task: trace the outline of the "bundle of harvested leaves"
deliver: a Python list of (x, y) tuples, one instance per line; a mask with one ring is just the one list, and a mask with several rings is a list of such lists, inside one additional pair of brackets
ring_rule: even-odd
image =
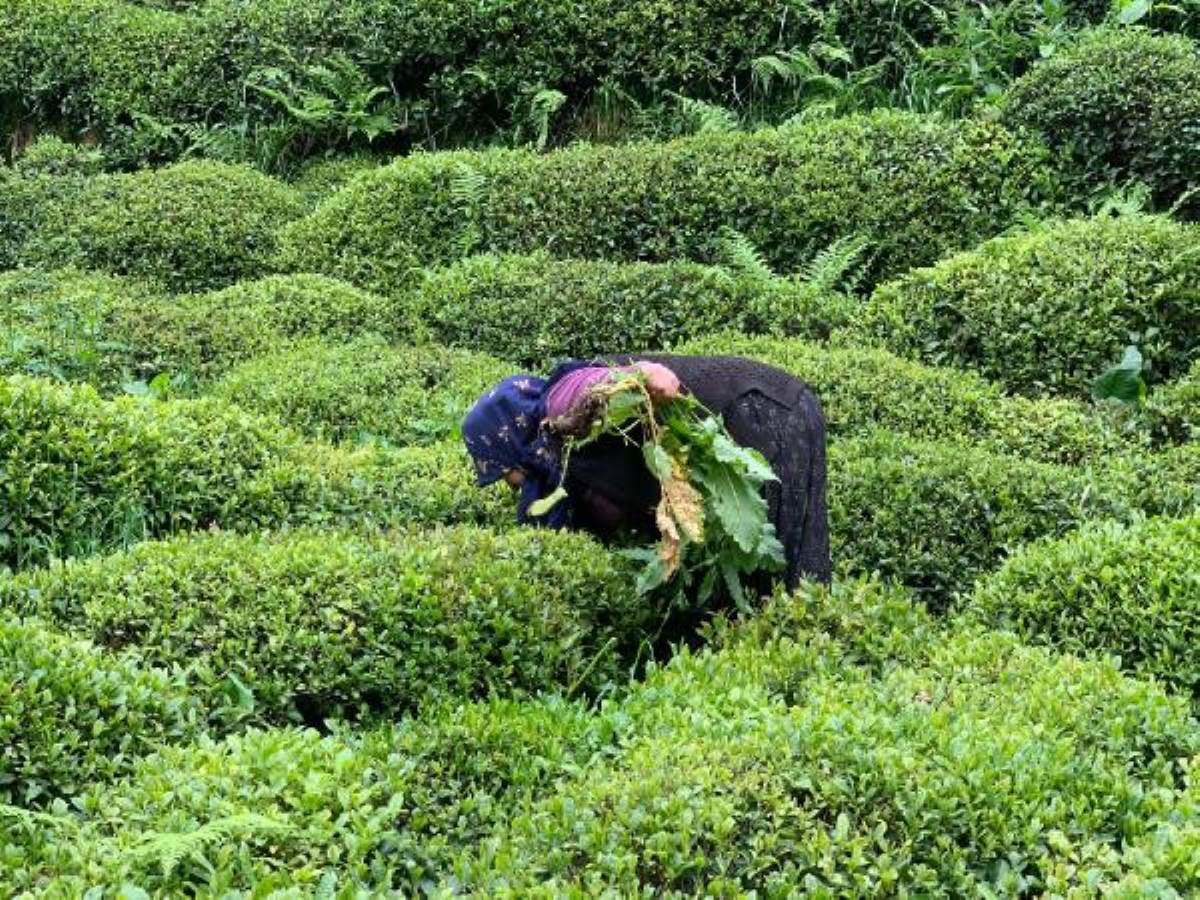
[[(612, 380), (593, 387), (589, 402), (573, 413), (574, 422), (558, 422), (556, 430), (564, 436), (563, 464), (564, 478), (572, 451), (610, 433), (640, 445), (647, 466), (661, 484), (661, 498), (654, 514), (659, 536), (657, 546), (632, 548), (623, 552), (645, 564), (637, 582), (640, 594), (666, 588), (679, 600), (704, 604), (723, 586), (740, 607), (746, 605), (743, 577), (757, 571), (778, 571), (784, 564), (784, 550), (769, 519), (762, 485), (777, 478), (759, 452), (736, 444), (719, 420), (693, 397), (686, 395), (656, 406), (642, 374), (615, 370)], [(566, 496), (563, 487), (530, 507), (533, 515), (542, 515)]]

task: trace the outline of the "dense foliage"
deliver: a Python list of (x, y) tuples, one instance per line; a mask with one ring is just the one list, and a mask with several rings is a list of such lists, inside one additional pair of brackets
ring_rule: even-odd
[(1138, 29), (1113, 29), (1087, 34), (1074, 44), (1034, 67), (1029, 74), (1014, 84), (1004, 101), (1004, 120), (1013, 126), (1036, 129), (1070, 158), (1077, 179), (1090, 188), (1136, 180), (1147, 184), (1163, 209), (1181, 200), (1195, 212), (1196, 200), (1183, 195), (1200, 180), (1200, 166), (1193, 148), (1196, 134), (1200, 131), (1200, 56), (1194, 42), (1184, 37), (1161, 35)]
[(204, 290), (269, 272), (276, 247), (276, 233), (282, 224), (302, 213), (302, 204), (288, 187), (247, 167), (193, 160), (158, 170), (92, 176), (25, 175), (0, 172), (0, 204), (14, 221), (7, 248), (0, 244), (0, 264), (49, 267), (75, 266), (144, 277), (176, 290)]
[(274, 536), (206, 535), (140, 545), (122, 556), (102, 557), (0, 581), (0, 606), (49, 617), (109, 648), (135, 647), (153, 664), (192, 668), (202, 688), (215, 694), (232, 680), (251, 695), (255, 714), (267, 720), (303, 720), (316, 725), (326, 718), (410, 710), (440, 699), (558, 688), (564, 691), (599, 688), (620, 674), (622, 653), (634, 647), (652, 611), (630, 591), (628, 572), (585, 537), (566, 534), (492, 533), (472, 527), (453, 530), (369, 538), (326, 532), (295, 532)]
[(878, 572), (908, 585), (933, 608), (942, 608), (956, 592), (968, 589), (976, 578), (997, 566), (1011, 548), (1049, 534), (1060, 534), (1087, 519), (1122, 514), (1131, 502), (1122, 484), (1111, 484), (1088, 473), (1065, 466), (1042, 463), (948, 443), (919, 442), (883, 432), (839, 442), (829, 448), (830, 514), (834, 557), (841, 569), (851, 572)]
[(836, 436), (857, 434), (879, 428), (928, 439), (971, 444), (1044, 462), (1080, 463), (1139, 446), (1143, 441), (1114, 427), (1110, 418), (1076, 400), (1004, 396), (1000, 387), (970, 372), (948, 367), (927, 365), (895, 356), (884, 349), (851, 344), (831, 345), (792, 339), (719, 334), (687, 342), (678, 348), (680, 353), (745, 356), (776, 366), (810, 384), (820, 398), (829, 432)]
[(540, 254), (528, 256), (480, 255), (428, 273), (406, 303), (438, 339), (448, 344), (485, 350), (524, 366), (538, 366), (562, 358), (584, 358), (613, 352), (671, 348), (673, 344), (726, 328), (785, 331), (822, 338), (848, 318), (850, 301), (830, 289), (779, 278), (768, 279), (689, 262), (623, 263), (594, 260), (563, 260)]
[(736, 229), (782, 272), (793, 272), (837, 240), (856, 233), (869, 241), (877, 274), (894, 274), (994, 234), (1056, 194), (1044, 150), (994, 125), (978, 122), (950, 123), (890, 112), (745, 134), (713, 134), (663, 143), (608, 147), (580, 146), (544, 155), (512, 150), (413, 155), (355, 180), (308, 216), (283, 228), (281, 266), (315, 270), (393, 295), (416, 281), (421, 267), (456, 260), (477, 251), (525, 253), (551, 249), (556, 256), (614, 260), (714, 259), (720, 249), (722, 228)]
[(1099, 522), (1057, 541), (1036, 544), (1021, 551), (981, 585), (964, 604), (967, 616), (1016, 631), (1032, 641), (1049, 643), (1077, 653), (1096, 651), (1116, 654), (1127, 671), (1151, 675), (1194, 695), (1200, 686), (1200, 672), (1194, 662), (1195, 631), (1200, 600), (1200, 515), (1179, 519), (1149, 519), (1129, 527)]
[(1150, 380), (1161, 381), (1181, 376), (1200, 352), (1200, 231), (1162, 217), (1123, 216), (1050, 223), (1029, 233), (994, 239), (973, 250), (949, 257), (930, 268), (916, 270), (878, 289), (871, 301), (867, 326), (899, 353), (974, 369), (1015, 392), (1084, 395), (1091, 382), (1120, 356), (1123, 345), (1137, 343), (1150, 364)]
[(377, 338), (365, 338), (340, 346), (315, 341), (289, 350), (261, 356), (233, 368), (211, 387), (211, 393), (244, 409), (276, 418), (306, 435), (335, 442), (358, 441), (377, 438), (392, 444), (428, 443), (453, 435), (466, 411), (474, 401), (511, 372), (507, 365), (481, 353), (429, 345), (396, 348)]
[(0, 609), (0, 804), (41, 807), (56, 799), (78, 794), (128, 771), (137, 758), (157, 741), (193, 739), (203, 732), (204, 710), (189, 691), (189, 685), (178, 671), (148, 668), (134, 655), (108, 654), (87, 641), (69, 638), (35, 620), (22, 620)]

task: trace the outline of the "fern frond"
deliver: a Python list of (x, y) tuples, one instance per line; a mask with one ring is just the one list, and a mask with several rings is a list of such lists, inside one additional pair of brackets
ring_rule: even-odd
[(863, 276), (862, 259), (871, 242), (865, 237), (857, 234), (850, 234), (837, 239), (807, 262), (795, 276), (795, 280), (822, 291), (831, 291), (841, 287), (852, 292)]
[(742, 275), (763, 283), (772, 282), (779, 277), (772, 269), (765, 257), (748, 237), (735, 229), (727, 226), (722, 228), (718, 243), (719, 258), (726, 267)]
[(451, 176), (449, 187), (452, 203), (456, 213), (462, 221), (462, 227), (453, 241), (456, 256), (461, 258), (471, 255), (478, 246), (482, 239), (478, 221), (478, 211), (487, 189), (487, 177), (464, 162), (457, 165)]
[(551, 124), (555, 115), (565, 104), (568, 97), (560, 91), (553, 89), (541, 89), (534, 94), (530, 102), (529, 121), (537, 134), (536, 147), (539, 152), (545, 149), (550, 134)]
[(667, 93), (674, 100), (683, 114), (692, 123), (693, 133), (697, 134), (718, 133), (731, 133), (739, 130), (739, 122), (735, 113), (723, 107), (704, 101), (688, 97), (672, 92)]
[(247, 838), (276, 836), (292, 829), (291, 824), (252, 813), (246, 813), (215, 819), (190, 832), (182, 833), (172, 832), (151, 834), (133, 847), (121, 853), (122, 860), (132, 864), (154, 862), (159, 865), (164, 876), (169, 876), (185, 857), (200, 853), (212, 844), (229, 840), (236, 836)]

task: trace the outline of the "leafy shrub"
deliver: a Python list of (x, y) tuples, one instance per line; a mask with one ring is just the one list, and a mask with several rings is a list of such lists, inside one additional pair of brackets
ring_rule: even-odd
[(484, 350), (529, 367), (564, 358), (594, 356), (614, 352), (670, 348), (673, 343), (727, 327), (776, 328), (827, 336), (839, 304), (838, 296), (779, 278), (766, 282), (685, 261), (656, 264), (554, 259), (542, 254), (527, 256), (478, 256), (430, 273), (413, 292), (412, 308), (438, 339), (448, 344)]
[(376, 436), (394, 444), (425, 443), (453, 435), (471, 403), (513, 371), (502, 362), (482, 354), (430, 345), (394, 348), (381, 339), (362, 339), (342, 346), (315, 342), (243, 363), (213, 385), (212, 394), (251, 411), (275, 417), (304, 434), (339, 442)]
[(132, 280), (103, 274), (62, 271), (50, 273), (33, 270), (17, 270), (0, 274), (0, 374), (23, 374), (89, 382), (108, 392), (134, 377), (137, 367), (137, 354), (110, 323), (115, 310), (125, 308), (140, 310), (155, 302), (154, 291)]
[[(407, 892), (419, 892), (422, 882), (445, 871), (456, 850), (479, 839), (508, 812), (509, 800), (546, 787), (558, 773), (582, 763), (613, 733), (578, 704), (549, 699), (523, 703), (501, 700), (457, 706), (363, 734), (327, 736), (293, 729), (248, 732), (219, 742), (204, 739), (190, 747), (167, 748), (139, 763), (135, 775), (121, 785), (93, 790), (79, 800), (84, 826), (57, 836), (56, 849), (30, 841), (0, 877), (0, 884), (15, 891), (49, 881), (51, 892), (76, 893), (86, 885), (118, 886), (127, 880), (164, 893), (186, 893), (193, 887), (297, 888), (308, 891), (337, 875), (337, 883), (396, 884)], [(200, 859), (184, 852), (172, 867), (160, 865), (172, 847), (198, 850)]]
[(1200, 58), (1192, 41), (1181, 36), (1159, 35), (1140, 29), (1120, 28), (1086, 33), (1079, 41), (1037, 65), (1010, 88), (1003, 104), (1003, 119), (1012, 126), (1036, 129), (1067, 155), (1079, 180), (1089, 187), (1138, 179), (1151, 187), (1156, 199), (1165, 206), (1173, 202), (1192, 184), (1200, 182), (1200, 166), (1192, 149), (1200, 126)]
[(825, 345), (794, 339), (727, 334), (698, 338), (677, 348), (683, 354), (744, 356), (779, 367), (809, 384), (820, 398), (830, 435), (853, 435), (882, 428), (926, 439), (976, 444), (991, 450), (1029, 456), (1039, 461), (1074, 463), (1138, 445), (1135, 439), (1118, 433), (1106, 419), (1077, 401), (1005, 397), (997, 386), (974, 374), (951, 368), (927, 366), (873, 347)]
[(300, 531), (273, 536), (212, 534), (141, 545), (122, 555), (73, 563), (0, 581), (0, 605), (50, 616), (107, 647), (137, 646), (142, 656), (158, 665), (195, 665), (198, 680), (215, 693), (233, 676), (253, 694), (257, 712), (268, 720), (308, 720), (407, 711), (437, 700), (556, 689), (597, 688), (620, 676), (622, 650), (637, 646), (648, 615), (647, 604), (636, 595), (629, 572), (591, 540), (575, 534), (525, 531), (497, 534), (466, 526), (456, 530), (371, 537)]
[[(441, 0), (219, 0), (145, 0), (140, 4), (111, 0), (10, 0), (0, 11), (0, 93), (18, 118), (62, 124), (73, 132), (93, 129), (126, 160), (138, 161), (201, 146), (253, 151), (254, 143), (279, 141), (278, 132), (301, 125), (309, 153), (348, 143), (345, 135), (327, 134), (245, 84), (280, 76), (303, 82), (315, 62), (350, 60), (367, 84), (387, 87), (387, 101), (378, 108), (405, 126), (397, 143), (494, 139), (498, 131), (530, 141), (539, 127), (531, 119), (539, 90), (552, 90), (562, 97), (562, 112), (544, 123), (548, 137), (619, 134), (643, 104), (660, 102), (666, 92), (757, 110), (787, 100), (787, 93), (754, 80), (755, 60), (822, 41), (846, 57), (847, 69), (880, 64), (879, 80), (892, 81), (915, 43), (935, 41), (947, 33), (946, 13), (953, 1), (886, 3), (870, 0), (785, 4), (777, 0), (751, 0), (735, 10), (715, 0), (693, 0), (666, 8), (653, 0), (589, 0), (585, 3), (537, 2), (507, 4), (502, 11)], [(352, 104), (359, 95), (336, 88), (318, 93), (335, 111)]]
[(97, 148), (68, 143), (53, 135), (42, 135), (22, 151), (12, 164), (15, 172), (26, 177), (40, 175), (97, 175), (103, 171), (105, 162), (103, 152)]
[(130, 380), (149, 381), (162, 372), (204, 383), (239, 362), (287, 347), (299, 339), (319, 335), (329, 341), (345, 341), (370, 331), (396, 339), (413, 337), (413, 330), (396, 305), (332, 279), (314, 275), (271, 276), (206, 294), (166, 295), (136, 280), (85, 272), (21, 270), (0, 275), (0, 371), (85, 381), (110, 394)]
[(878, 274), (892, 274), (993, 234), (1053, 191), (1042, 150), (990, 124), (941, 122), (898, 113), (881, 113), (752, 134), (723, 134), (627, 147), (576, 147), (542, 156), (516, 151), (416, 154), (354, 181), (309, 216), (286, 227), (282, 239), (284, 268), (321, 271), (382, 292), (397, 293), (414, 282), (419, 268), (456, 260), (477, 251), (526, 253), (547, 249), (557, 256), (618, 261), (712, 260), (723, 225), (739, 230), (781, 271), (791, 272), (839, 238), (857, 232), (870, 239)]
[(1200, 231), (1159, 217), (1125, 216), (1057, 222), (1027, 234), (999, 238), (879, 288), (872, 299), (867, 327), (883, 337), (893, 350), (929, 361), (971, 367), (1013, 391), (1029, 394), (1048, 392), (1079, 394), (1121, 354), (1121, 347), (1134, 338), (1152, 364), (1154, 380), (1167, 380), (1182, 374), (1200, 351), (1200, 293), (1196, 287), (1200, 266)]
[(197, 161), (129, 174), (100, 175), (83, 181), (64, 196), (57, 195), (56, 176), (38, 176), (33, 181), (36, 228), (30, 228), (16, 254), (17, 263), (47, 267), (75, 266), (152, 279), (175, 290), (204, 290), (265, 273), (276, 250), (275, 234), (281, 225), (300, 214), (302, 207), (294, 193), (286, 186), (247, 167)]
[(1159, 439), (1169, 443), (1179, 443), (1189, 441), (1200, 441), (1200, 356), (1186, 373), (1175, 381), (1152, 392), (1149, 397), (1147, 412), (1150, 428)]
[(235, 501), (225, 509), (222, 526), (244, 531), (288, 525), (363, 527), (390, 527), (417, 524), (477, 523), (498, 526), (515, 524), (514, 500), (500, 489), (482, 490), (475, 485), (476, 472), (458, 440), (439, 444), (389, 449), (374, 446), (353, 450), (307, 444), (241, 484)]
[(88, 386), (61, 386), (37, 379), (10, 377), (0, 383), (0, 565), (19, 568), (42, 564), (54, 558), (103, 552), (147, 538), (214, 526), (253, 530), (289, 524), (359, 524), (386, 526), (422, 523), (512, 521), (511, 509), (500, 493), (479, 491), (464, 450), (457, 444), (398, 451), (370, 450), (349, 453), (302, 442), (277, 423), (248, 414), (218, 400), (156, 402), (127, 398), (104, 402)]
[[(1155, 810), (1154, 790), (1171, 790), (1171, 761), (1193, 752), (1197, 736), (1185, 702), (1168, 698), (1158, 687), (1124, 678), (1113, 665), (1051, 655), (1001, 635), (959, 634), (936, 641), (923, 665), (895, 666), (876, 679), (845, 671), (816, 672), (805, 679), (792, 707), (765, 691), (751, 658), (679, 657), (625, 705), (638, 728), (618, 750), (514, 808), (505, 827), (454, 869), (455, 883), (470, 892), (550, 895), (653, 892), (729, 896), (757, 890), (773, 894), (1016, 893), (1036, 887), (1054, 892), (1083, 891), (1088, 871), (1116, 854), (1124, 829), (1134, 830)], [(636, 716), (645, 703), (659, 712), (645, 724)]]
[(1181, 519), (1151, 519), (1129, 526), (1110, 523), (1095, 523), (1063, 538), (1030, 546), (1013, 555), (1000, 570), (984, 580), (964, 604), (967, 617), (1016, 631), (1029, 640), (1052, 644), (1074, 653), (1101, 652), (1118, 654), (1123, 669), (1141, 675), (1153, 675), (1175, 687), (1195, 694), (1200, 686), (1200, 672), (1194, 662), (1196, 610), (1200, 605), (1200, 514)]
[(354, 178), (366, 172), (375, 170), (382, 163), (378, 158), (367, 156), (349, 156), (316, 160), (304, 166), (292, 182), (292, 186), (310, 209), (316, 207), (319, 203), (339, 190)]
[(295, 441), (276, 426), (217, 401), (154, 403), (129, 398), (103, 402), (90, 387), (64, 387), (16, 375), (0, 381), (0, 566), (34, 566), (55, 557), (94, 552), (180, 529), (203, 528), (220, 521), (224, 507), (242, 483), (279, 459)]
[(1105, 477), (1111, 484), (1120, 485), (1125, 495), (1131, 497), (1136, 508), (1147, 515), (1177, 517), (1200, 509), (1200, 444), (1191, 443), (1154, 452), (1131, 453), (1112, 459), (1105, 470)]
[(178, 673), (144, 667), (133, 655), (110, 655), (87, 642), (62, 635), (34, 620), (24, 621), (0, 612), (0, 803), (40, 807), (55, 799), (74, 796), (96, 783), (126, 773), (135, 759), (152, 748), (156, 742), (194, 737), (202, 722), (198, 704), (188, 692), (185, 680)]
[(833, 558), (845, 572), (877, 572), (907, 585), (932, 608), (941, 609), (956, 592), (968, 590), (975, 579), (998, 566), (1011, 549), (1045, 535), (1058, 535), (1091, 518), (1126, 512), (1130, 502), (1119, 486), (1070, 467), (1040, 463), (952, 444), (924, 443), (883, 432), (831, 444), (829, 456), (829, 497)]

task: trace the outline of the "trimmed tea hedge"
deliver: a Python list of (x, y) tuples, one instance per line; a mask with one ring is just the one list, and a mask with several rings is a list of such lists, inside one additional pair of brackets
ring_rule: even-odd
[(1156, 382), (1179, 377), (1200, 352), (1200, 229), (1164, 218), (1141, 215), (1055, 222), (1029, 233), (999, 238), (881, 287), (872, 298), (867, 327), (885, 339), (891, 349), (929, 361), (973, 368), (1007, 388), (1022, 393), (1084, 393), (1095, 377), (1120, 358), (1122, 348), (1136, 332)]
[(155, 292), (136, 281), (103, 274), (68, 271), (46, 272), (34, 270), (0, 271), (0, 375), (22, 374), (93, 383), (99, 389), (110, 393), (139, 374), (138, 352), (111, 322), (119, 309), (141, 310), (156, 302)]
[(1016, 631), (1031, 641), (1048, 643), (1075, 653), (1100, 652), (1117, 654), (1123, 669), (1139, 675), (1153, 675), (1176, 688), (1196, 694), (1200, 684), (1200, 672), (1194, 651), (1200, 624), (1200, 514), (1181, 519), (1151, 519), (1129, 526), (1100, 522), (1059, 540), (1036, 544), (1013, 555), (1000, 570), (983, 581), (963, 606), (969, 618)]
[(253, 694), (256, 712), (264, 719), (308, 721), (409, 711), (440, 699), (600, 687), (620, 676), (622, 651), (636, 647), (654, 611), (634, 592), (629, 570), (587, 537), (570, 533), (519, 531), (500, 534), (466, 526), (458, 529), (374, 537), (304, 531), (270, 535), (209, 534), (141, 545), (121, 555), (83, 561), (0, 580), (0, 606), (52, 617), (106, 647), (134, 646), (153, 664), (194, 666), (197, 680), (215, 693), (233, 676)]
[(213, 385), (210, 392), (245, 409), (276, 418), (306, 435), (336, 441), (350, 441), (376, 437), (395, 444), (426, 443), (454, 435), (470, 405), (499, 381), (514, 372), (510, 366), (484, 354), (430, 345), (394, 348), (381, 339), (362, 339), (338, 347), (318, 341), (242, 364)]
[[(1037, 129), (1053, 147), (1061, 148), (1072, 162), (1076, 178), (1088, 187), (1139, 179), (1151, 187), (1156, 200), (1164, 206), (1176, 201), (1189, 186), (1200, 182), (1200, 164), (1194, 149), (1200, 130), (1200, 57), (1195, 44), (1186, 37), (1154, 34), (1143, 29), (1121, 28), (1094, 31), (1035, 66), (1009, 89), (1003, 103), (1003, 120), (1013, 126)], [(1187, 205), (1195, 209), (1194, 198)]]
[(1131, 501), (1118, 486), (1067, 466), (1045, 464), (951, 444), (925, 443), (883, 432), (832, 444), (829, 453), (829, 498), (833, 558), (844, 572), (877, 572), (907, 585), (934, 609), (941, 609), (957, 592), (968, 590), (977, 577), (995, 568), (1013, 548), (1042, 536), (1062, 534), (1085, 520), (1126, 513)]
[(34, 620), (22, 621), (0, 610), (0, 803), (39, 807), (80, 793), (94, 784), (128, 772), (133, 762), (159, 742), (195, 737), (204, 721), (198, 704), (190, 695), (184, 678), (177, 672), (148, 668), (131, 655), (110, 655), (86, 641), (67, 637)]
[(561, 358), (598, 356), (615, 352), (669, 349), (675, 343), (733, 326), (748, 331), (779, 330), (822, 338), (850, 318), (850, 299), (778, 278), (767, 282), (684, 261), (656, 264), (554, 259), (542, 253), (529, 256), (474, 256), (449, 267), (432, 271), (413, 292), (411, 307), (438, 340), (451, 345), (487, 351), (525, 366), (543, 366)]
[(30, 205), (20, 212), (30, 220), (22, 231), (24, 239), (10, 251), (13, 264), (51, 268), (70, 266), (145, 277), (173, 290), (205, 290), (267, 273), (276, 250), (276, 230), (302, 213), (303, 206), (290, 188), (248, 167), (194, 160), (155, 170), (81, 178), (52, 176), (8, 177), (0, 180), (0, 201)]
[(391, 339), (410, 339), (416, 335), (415, 326), (400, 308), (380, 297), (322, 275), (273, 275), (259, 280), (243, 282), (212, 293), (174, 297), (153, 304), (123, 307), (111, 327), (120, 339), (139, 348), (145, 369), (156, 372), (185, 372), (204, 382), (219, 375), (232, 366), (290, 346), (299, 339), (319, 337), (329, 342), (343, 342), (365, 334), (379, 334)]
[(797, 339), (721, 334), (690, 341), (677, 348), (683, 354), (746, 356), (784, 369), (812, 386), (821, 401), (831, 435), (854, 435), (880, 427), (921, 438), (973, 444), (1046, 462), (1076, 463), (1139, 445), (1136, 436), (1120, 434), (1102, 415), (1078, 402), (1060, 399), (1005, 397), (997, 386), (974, 374), (946, 367), (927, 366), (872, 347), (823, 345)]
[(376, 526), (465, 521), (512, 522), (511, 505), (501, 491), (479, 491), (464, 450), (457, 444), (389, 451), (345, 452), (302, 442), (276, 422), (248, 414), (218, 400), (156, 402), (126, 398), (104, 402), (88, 386), (61, 386), (37, 379), (11, 377), (0, 381), (0, 568), (36, 566), (55, 558), (99, 553), (177, 531), (217, 526), (252, 530), (288, 524), (355, 524)]
[(1033, 885), (1052, 893), (1084, 892), (1090, 873), (1112, 867), (1124, 834), (1142, 832), (1160, 807), (1150, 794), (1174, 787), (1170, 763), (1195, 751), (1197, 735), (1183, 698), (1171, 700), (1158, 687), (1124, 678), (1112, 664), (1085, 662), (1024, 647), (1008, 636), (963, 634), (937, 641), (924, 665), (891, 667), (879, 680), (834, 671), (804, 678), (790, 707), (765, 690), (752, 664), (735, 675), (718, 657), (680, 658), (629, 701), (625, 713), (650, 703), (659, 712), (618, 750), (516, 807), (497, 836), (455, 866), (454, 884), (470, 893), (563, 894), (658, 892), (728, 897), (756, 890), (773, 894), (1017, 894)]
[(66, 387), (35, 379), (15, 376), (0, 380), (0, 567), (37, 565), (52, 558), (96, 552), (179, 529), (202, 528), (221, 521), (223, 511), (242, 483), (264, 470), (293, 446), (294, 439), (270, 422), (249, 415), (218, 401), (156, 403), (128, 398), (103, 402), (89, 386)]
[(755, 133), (706, 135), (664, 143), (611, 147), (579, 146), (545, 155), (505, 150), (414, 155), (358, 179), (283, 232), (281, 266), (291, 270), (315, 270), (393, 295), (415, 282), (421, 268), (455, 261), (473, 252), (526, 253), (549, 249), (555, 256), (618, 261), (712, 260), (723, 225), (740, 230), (780, 271), (791, 272), (839, 238), (858, 231), (872, 240), (876, 275), (895, 274), (996, 233), (1055, 192), (1044, 151), (996, 126), (976, 121), (944, 122), (893, 111)]
[(1150, 426), (1156, 437), (1169, 443), (1180, 443), (1190, 441), (1200, 441), (1200, 357), (1198, 357), (1187, 373), (1177, 380), (1150, 393), (1147, 410)]
[[(386, 87), (403, 130), (391, 142), (487, 139), (526, 127), (535, 92), (544, 88), (562, 92), (565, 102), (554, 131), (603, 135), (622, 128), (621, 117), (606, 116), (598, 90), (652, 104), (670, 90), (728, 105), (768, 102), (751, 78), (755, 58), (825, 40), (850, 52), (855, 67), (884, 63), (889, 81), (899, 59), (912, 57), (911, 42), (930, 43), (947, 34), (948, 0), (930, 3), (845, 0), (829, 3), (751, 0), (735, 8), (720, 0), (690, 0), (665, 7), (654, 0), (523, 0), (495, 8), (433, 0), (210, 0), (188, 4), (159, 0), (138, 5), (118, 0), (7, 0), (0, 14), (0, 130), (19, 118), (60, 127), (75, 134), (92, 129), (129, 162), (180, 150), (185, 140), (131, 128), (131, 117), (141, 113), (162, 125), (210, 126), (220, 138), (252, 137), (265, 126), (296, 125), (278, 104), (244, 85), (283, 71), (304, 86), (323, 87), (305, 68), (345, 57), (357, 65), (366, 83)], [(316, 153), (346, 137), (328, 128), (308, 130)], [(187, 10), (184, 16), (145, 6)]]
[(314, 444), (300, 447), (240, 486), (236, 502), (228, 505), (222, 523), (223, 527), (247, 531), (289, 525), (364, 527), (390, 527), (399, 525), (475, 523), (509, 527), (515, 523), (514, 499), (502, 488), (482, 490), (475, 485), (476, 473), (459, 440), (432, 445), (387, 449), (374, 446), (351, 451)]

